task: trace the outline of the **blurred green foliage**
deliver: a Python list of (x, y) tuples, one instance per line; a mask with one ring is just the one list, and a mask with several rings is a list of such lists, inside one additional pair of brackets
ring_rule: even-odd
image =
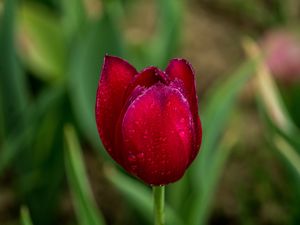
[(27, 208), (23, 206), (21, 209), (21, 221), (22, 225), (32, 225), (32, 223), (28, 209), (29, 208)]
[(84, 225), (101, 225), (105, 224), (103, 219), (101, 215), (97, 210), (96, 204), (94, 200), (93, 196), (85, 170), (85, 168), (81, 151), (80, 146), (73, 127), (69, 125), (65, 125), (64, 131), (66, 143), (65, 142), (66, 148), (65, 152), (66, 170), (68, 179), (73, 196), (75, 209), (79, 224)]
[[(39, 0), (31, 1), (5, 0), (0, 3), (0, 177), (11, 174), (12, 185), (18, 207), (25, 205), (21, 210), (21, 222), (25, 225), (43, 225), (59, 223), (60, 204), (63, 198), (66, 180), (71, 193), (78, 225), (105, 224), (106, 219), (97, 206), (85, 168), (86, 164), (82, 155), (84, 150), (92, 148), (99, 157), (108, 164), (104, 166), (104, 175), (122, 196), (128, 207), (128, 212), (134, 212), (136, 216), (132, 221), (142, 224), (152, 224), (152, 202), (150, 189), (111, 164), (100, 142), (97, 131), (94, 116), (95, 97), (103, 55), (108, 54), (116, 55), (127, 59), (140, 69), (149, 65), (165, 66), (170, 58), (174, 57), (178, 52), (182, 35), (185, 2), (180, 0), (155, 0), (157, 18), (153, 35), (141, 43), (132, 43), (125, 37), (123, 23), (130, 12), (130, 7), (135, 4), (136, 0)], [(200, 155), (183, 179), (167, 187), (167, 224), (188, 225), (206, 224), (209, 219), (217, 186), (225, 164), (236, 144), (242, 141), (237, 133), (227, 130), (233, 114), (237, 109), (236, 103), (241, 91), (251, 78), (259, 60), (252, 59), (245, 62), (232, 74), (210, 89), (201, 114), (203, 125), (203, 143)], [(299, 110), (295, 105), (299, 98), (299, 86), (293, 88), (294, 94), (284, 96), (288, 107), (282, 111), (290, 112), (293, 118), (286, 119), (291, 125), (284, 127), (272, 120), (272, 109), (268, 108), (268, 101), (258, 94), (259, 106), (261, 110), (262, 119), (266, 125), (266, 139), (274, 151), (287, 167), (291, 175), (287, 178), (296, 197), (292, 202), (290, 224), (299, 224), (300, 173)], [(269, 1), (216, 0), (205, 3), (238, 15), (248, 22), (265, 28), (281, 24), (288, 24), (291, 17), (288, 10), (291, 0), (285, 2), (278, 0)], [(275, 97), (277, 106), (282, 108), (281, 98), (278, 93)], [(276, 92), (276, 86), (263, 86), (271, 93)]]

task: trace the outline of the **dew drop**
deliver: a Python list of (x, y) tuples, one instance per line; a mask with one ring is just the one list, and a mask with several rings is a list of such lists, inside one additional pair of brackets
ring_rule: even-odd
[(185, 136), (185, 132), (184, 131), (180, 131), (179, 133), (180, 137), (184, 138), (183, 137)]
[(162, 137), (161, 140), (161, 142), (166, 142), (167, 138), (168, 137)]
[(136, 160), (136, 156), (132, 154), (131, 153), (128, 157), (128, 161), (132, 163), (134, 163)]
[(144, 158), (144, 154), (145, 153), (141, 152), (137, 154), (137, 156), (139, 159), (143, 159)]
[(131, 129), (128, 131), (132, 134), (136, 133), (135, 132), (135, 129)]
[(148, 139), (148, 130), (146, 130), (148, 129), (144, 130), (143, 138), (146, 139)]

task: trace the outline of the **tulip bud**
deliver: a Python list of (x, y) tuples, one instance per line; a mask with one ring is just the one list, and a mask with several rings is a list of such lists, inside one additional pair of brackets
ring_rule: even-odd
[(268, 33), (265, 37), (262, 42), (262, 47), (264, 52), (266, 56), (266, 63), (269, 68), (271, 72), (275, 76), (280, 80), (286, 83), (300, 82), (300, 40), (297, 36), (290, 32), (282, 30), (273, 31)]
[(127, 171), (150, 185), (164, 185), (176, 181), (182, 177), (184, 173), (196, 156), (200, 147), (202, 136), (202, 130), (198, 112), (198, 108), (195, 84), (195, 76), (191, 65), (183, 59), (172, 59), (164, 72), (155, 67), (149, 67), (139, 72), (127, 62), (117, 57), (111, 56), (105, 56), (97, 92), (95, 112), (98, 131), (103, 144), (110, 156)]

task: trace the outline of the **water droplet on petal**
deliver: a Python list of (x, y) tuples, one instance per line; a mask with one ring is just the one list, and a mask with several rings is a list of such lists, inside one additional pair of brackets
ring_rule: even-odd
[(132, 154), (131, 153), (128, 157), (128, 161), (132, 163), (136, 161), (136, 156)]
[(184, 131), (180, 131), (179, 133), (180, 137), (184, 138), (183, 137), (185, 136), (185, 132)]
[(139, 159), (143, 159), (144, 157), (144, 153), (142, 152), (140, 153), (138, 153), (137, 156)]

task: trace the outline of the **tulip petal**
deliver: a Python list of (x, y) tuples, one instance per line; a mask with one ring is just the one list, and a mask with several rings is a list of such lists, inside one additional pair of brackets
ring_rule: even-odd
[(202, 139), (202, 129), (200, 120), (198, 114), (198, 101), (196, 92), (195, 79), (195, 74), (193, 69), (189, 62), (183, 59), (172, 59), (169, 63), (166, 69), (166, 72), (169, 76), (170, 81), (172, 82), (171, 86), (177, 86), (178, 88), (188, 100), (192, 114), (194, 123), (194, 135), (195, 133), (193, 151), (190, 158), (190, 164), (196, 156), (200, 147)]
[(127, 88), (134, 76), (138, 73), (135, 68), (125, 61), (117, 57), (111, 56), (105, 56), (105, 57), (101, 73), (101, 77), (99, 82), (97, 91), (95, 112), (98, 131), (101, 138), (103, 144), (110, 155), (114, 158), (114, 141), (115, 127), (120, 114), (124, 104), (124, 96)]
[(125, 113), (122, 125), (122, 132), (124, 143), (119, 143), (123, 148), (122, 153), (123, 160), (122, 164), (129, 173), (134, 174), (148, 184), (161, 185), (176, 181), (183, 175), (188, 165), (192, 147), (193, 132), (192, 117), (187, 99), (177, 89), (167, 86), (159, 82), (148, 89), (135, 99), (130, 105)]
[[(166, 83), (168, 78), (166, 74), (162, 71), (155, 67), (151, 66), (146, 68), (136, 75), (135, 76), (132, 80), (128, 87), (124, 96), (124, 100), (126, 99), (125, 103), (122, 110), (117, 123), (115, 133), (115, 142), (117, 146), (119, 144), (117, 143), (122, 143), (122, 136), (121, 131), (122, 127), (122, 123), (124, 115), (125, 114), (127, 109), (132, 102), (148, 88), (160, 81)], [(119, 154), (122, 148), (122, 146), (118, 146), (116, 151), (114, 151), (114, 158), (117, 162), (121, 164), (121, 158), (120, 154)]]
[(166, 84), (170, 82), (166, 73), (153, 66), (146, 68), (136, 75), (130, 84), (126, 92), (127, 98), (135, 88), (135, 87), (139, 86), (148, 88), (149, 87), (155, 84), (160, 81), (161, 82)]

